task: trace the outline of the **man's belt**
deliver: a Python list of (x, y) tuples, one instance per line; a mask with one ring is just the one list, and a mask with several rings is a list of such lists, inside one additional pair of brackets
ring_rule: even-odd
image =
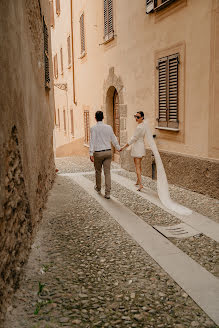
[(111, 149), (105, 149), (103, 150), (95, 151), (93, 152), (98, 152), (111, 151)]

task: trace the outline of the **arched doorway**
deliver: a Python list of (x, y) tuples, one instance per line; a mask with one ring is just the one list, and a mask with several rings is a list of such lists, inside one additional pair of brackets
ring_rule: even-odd
[[(114, 132), (117, 138), (119, 143), (120, 143), (120, 122), (119, 103), (119, 96), (117, 91), (115, 87), (111, 86), (108, 90), (106, 100), (106, 123), (112, 126)], [(113, 160), (118, 163), (120, 162), (120, 154), (113, 146)]]

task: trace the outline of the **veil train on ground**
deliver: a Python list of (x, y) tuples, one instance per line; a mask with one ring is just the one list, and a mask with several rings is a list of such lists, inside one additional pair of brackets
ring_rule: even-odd
[(159, 198), (162, 204), (169, 209), (179, 214), (184, 215), (190, 215), (193, 211), (173, 201), (170, 197), (168, 183), (166, 175), (162, 161), (155, 142), (152, 135), (149, 124), (146, 119), (144, 122), (147, 140), (155, 158), (157, 171), (157, 190)]

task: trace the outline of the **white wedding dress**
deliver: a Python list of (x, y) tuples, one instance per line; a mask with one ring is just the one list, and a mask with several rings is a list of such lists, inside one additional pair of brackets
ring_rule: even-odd
[(179, 214), (184, 215), (189, 215), (193, 212), (191, 210), (173, 201), (170, 197), (167, 178), (166, 175), (162, 161), (155, 142), (154, 140), (148, 123), (147, 120), (144, 120), (145, 132), (149, 145), (154, 155), (156, 163), (157, 173), (157, 190), (160, 200), (164, 206), (173, 211)]

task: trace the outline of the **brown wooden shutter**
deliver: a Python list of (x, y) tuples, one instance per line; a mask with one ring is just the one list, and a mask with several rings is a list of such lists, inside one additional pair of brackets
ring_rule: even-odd
[(81, 44), (81, 54), (84, 54), (85, 52), (85, 38), (84, 23), (84, 12), (80, 17), (80, 28)]
[(56, 114), (56, 110), (54, 110), (54, 121), (55, 125), (57, 125)]
[(63, 74), (63, 51), (61, 47), (60, 50), (60, 54), (61, 68), (61, 74)]
[(50, 23), (51, 27), (54, 27), (54, 7), (53, 0), (51, 0), (50, 3)]
[(167, 80), (168, 61), (167, 57), (165, 57), (158, 60), (158, 90), (159, 96), (158, 94), (159, 102), (158, 100), (159, 112), (159, 116), (158, 118), (159, 126), (163, 127), (167, 127)]
[(113, 38), (114, 34), (113, 23), (113, 0), (104, 0), (104, 39), (107, 41)]
[(58, 16), (60, 13), (60, 0), (56, 0), (56, 12)]
[(178, 128), (178, 71), (179, 55), (177, 54), (172, 56), (171, 55), (168, 59), (169, 71), (169, 86), (168, 91), (169, 89), (168, 100), (168, 127), (173, 128)]
[(47, 26), (43, 17), (43, 24), (44, 42), (44, 60), (45, 78), (45, 87), (48, 88), (49, 88), (50, 79), (49, 68), (49, 50), (48, 35), (48, 31)]
[(64, 127), (64, 131), (66, 131), (66, 112), (67, 111), (63, 110), (63, 119)]
[(90, 111), (86, 110), (84, 112), (84, 122), (85, 138), (85, 144), (89, 144), (90, 140), (90, 125), (89, 116), (89, 112)]
[(67, 43), (68, 55), (68, 67), (72, 66), (71, 65), (71, 43), (70, 34), (67, 39)]
[(159, 92), (158, 99), (159, 97), (158, 106), (159, 106), (158, 111), (159, 112), (158, 119), (158, 125), (161, 127), (178, 128), (178, 69), (179, 55), (177, 54), (171, 55), (173, 56), (164, 57), (158, 60), (158, 94)]
[(70, 110), (71, 122), (71, 133), (73, 136), (74, 132), (74, 127), (73, 122), (74, 124), (73, 119), (73, 109)]

